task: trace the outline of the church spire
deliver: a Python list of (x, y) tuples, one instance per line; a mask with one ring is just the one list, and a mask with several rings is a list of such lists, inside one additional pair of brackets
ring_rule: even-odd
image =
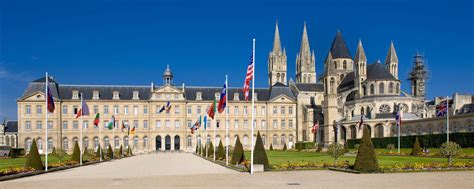
[(279, 33), (278, 22), (276, 22), (275, 33), (274, 38), (273, 49), (273, 53), (277, 53), (275, 54), (281, 53), (281, 46), (280, 37)]
[(395, 62), (398, 63), (398, 59), (395, 49), (393, 42), (392, 40), (390, 46), (388, 53), (387, 52), (387, 56), (385, 62), (386, 64), (395, 63)]
[(296, 63), (297, 67), (296, 79), (298, 83), (316, 83), (316, 74), (315, 63), (314, 52), (312, 55), (310, 49), (306, 25), (306, 22), (304, 22), (303, 34), (302, 35), (301, 45), (299, 53), (297, 53)]
[(366, 55), (361, 41), (359, 38), (359, 40), (356, 52), (354, 59), (354, 60), (356, 64), (362, 62), (367, 62), (367, 60)]
[(341, 58), (346, 58), (351, 59), (351, 56), (344, 40), (341, 32), (338, 30), (336, 35), (331, 46), (331, 48), (330, 50), (332, 55), (334, 59)]
[(304, 27), (302, 37), (301, 46), (299, 55), (302, 56), (307, 52), (309, 56), (310, 50), (309, 42), (308, 38), (306, 26), (306, 22), (304, 22)]

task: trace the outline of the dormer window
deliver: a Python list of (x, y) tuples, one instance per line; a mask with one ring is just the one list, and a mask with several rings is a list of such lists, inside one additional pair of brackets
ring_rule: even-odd
[(93, 91), (93, 99), (98, 100), (96, 99), (100, 99), (99, 91), (95, 91), (97, 90)]
[(239, 93), (234, 93), (234, 99), (233, 97), (234, 101), (239, 101)]
[(139, 92), (137, 91), (133, 91), (133, 98), (132, 96), (133, 100), (139, 100)]
[(113, 91), (113, 99), (116, 100), (120, 99), (120, 96), (118, 91)]
[(258, 100), (257, 96), (259, 96), (257, 94), (259, 93), (254, 93), (254, 97), (256, 102)]
[(79, 99), (79, 91), (75, 90), (73, 91), (72, 92), (72, 99)]
[(196, 95), (196, 100), (202, 100), (202, 93), (201, 92), (197, 92)]

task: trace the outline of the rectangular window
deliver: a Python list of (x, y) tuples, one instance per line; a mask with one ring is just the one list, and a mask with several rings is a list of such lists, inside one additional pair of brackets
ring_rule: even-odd
[(134, 106), (134, 115), (138, 115), (138, 106)]
[(63, 122), (62, 126), (63, 130), (67, 130), (68, 128), (68, 122), (67, 121), (63, 121)]
[(37, 121), (37, 129), (40, 130), (42, 129), (42, 121)]
[(225, 110), (226, 108), (226, 113), (229, 114), (230, 114), (230, 107), (226, 107)]
[(125, 105), (124, 108), (124, 114), (127, 115), (128, 115), (129, 111), (128, 112), (129, 108), (128, 110), (128, 105)]
[[(248, 127), (248, 120), (244, 120), (244, 129), (247, 129)], [(244, 110), (244, 112), (245, 112), (245, 111)]]
[(143, 108), (143, 113), (146, 115), (148, 115), (148, 108), (149, 107), (145, 106)]
[(175, 120), (175, 128), (180, 128), (180, 121), (179, 120)]
[(49, 130), (53, 129), (53, 122), (52, 121), (48, 121), (47, 127)]
[(238, 115), (239, 111), (239, 110), (238, 106), (235, 106), (234, 109), (234, 115)]
[(149, 128), (148, 127), (148, 120), (144, 120), (143, 123), (144, 130), (145, 129)]
[(289, 109), (288, 113), (291, 115), (293, 115), (293, 107), (289, 107)]
[[(244, 106), (243, 109), (244, 116), (245, 115), (249, 114), (248, 113), (247, 106)], [(245, 126), (244, 125), (244, 127), (245, 127)]]
[(96, 115), (99, 111), (99, 109), (98, 105), (94, 105), (93, 108), (94, 115), (95, 113)]
[(289, 122), (289, 128), (293, 128), (293, 120), (290, 119)]
[(109, 113), (109, 107), (110, 106), (106, 105), (104, 107), (104, 115), (108, 115)]
[(88, 128), (89, 122), (87, 121), (83, 121), (83, 129), (87, 130)]
[(114, 114), (117, 115), (119, 114), (119, 106), (118, 105), (114, 105)]
[(26, 121), (26, 129), (29, 130), (31, 129), (31, 121)]
[(37, 115), (41, 115), (42, 113), (42, 106), (40, 105), (38, 105), (36, 106), (37, 112), (36, 111)]
[(257, 120), (253, 120), (253, 126), (255, 130), (257, 126)]
[(273, 108), (273, 115), (277, 115), (277, 107), (275, 105)]
[(263, 105), (261, 108), (261, 114), (264, 115), (266, 114), (266, 109)]
[(78, 129), (78, 121), (73, 121), (73, 129)]
[(187, 107), (187, 114), (192, 114), (192, 109), (189, 105), (189, 107)]
[(190, 129), (192, 125), (192, 121), (191, 120), (187, 120), (188, 129), (189, 127)]
[(201, 106), (197, 106), (196, 112), (198, 113), (196, 114), (201, 114)]
[(261, 120), (261, 128), (265, 128), (266, 126), (266, 121), (265, 120)]
[(62, 113), (63, 115), (67, 115), (68, 114), (68, 110), (67, 105), (63, 105), (62, 108)]
[(166, 128), (170, 128), (171, 122), (170, 124), (170, 120), (166, 120), (165, 123)]
[(73, 105), (73, 114), (76, 115), (77, 115), (78, 111), (78, 106), (77, 105)]
[(285, 120), (281, 120), (281, 129), (285, 129), (286, 127), (286, 121)]
[(138, 129), (138, 120), (134, 120), (133, 122), (133, 126), (137, 129)]
[(26, 115), (31, 115), (31, 106), (30, 105), (26, 105), (25, 107), (26, 111)]
[(156, 128), (161, 128), (161, 121), (160, 120), (156, 120)]
[(273, 120), (273, 128), (276, 129), (277, 129), (277, 123), (278, 125), (277, 120)]
[(231, 128), (229, 127), (230, 125), (230, 121), (228, 120), (226, 120), (226, 128)]
[(179, 106), (175, 106), (174, 108), (175, 112), (175, 114), (180, 114), (180, 107)]
[(235, 120), (234, 123), (234, 128), (237, 129), (238, 129), (239, 125), (239, 121), (237, 120)]
[(286, 114), (285, 109), (285, 107), (283, 105), (281, 108), (281, 114), (284, 115)]

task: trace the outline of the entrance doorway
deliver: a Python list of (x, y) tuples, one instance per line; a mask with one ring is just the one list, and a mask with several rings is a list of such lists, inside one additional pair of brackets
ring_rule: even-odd
[(159, 136), (156, 136), (156, 146), (155, 146), (157, 151), (159, 151), (161, 149), (162, 143), (161, 136), (157, 135)]
[(180, 138), (177, 134), (174, 138), (174, 150), (180, 150)]
[(165, 138), (165, 150), (171, 150), (171, 139), (169, 135), (168, 134)]

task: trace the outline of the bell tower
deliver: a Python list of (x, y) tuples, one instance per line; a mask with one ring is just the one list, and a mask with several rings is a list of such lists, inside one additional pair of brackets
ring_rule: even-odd
[(279, 33), (278, 23), (276, 23), (275, 33), (273, 46), (273, 50), (269, 53), (268, 60), (268, 75), (269, 83), (270, 87), (274, 85), (279, 82), (286, 85), (287, 83), (287, 62), (286, 51), (283, 47), (283, 50), (282, 50)]

